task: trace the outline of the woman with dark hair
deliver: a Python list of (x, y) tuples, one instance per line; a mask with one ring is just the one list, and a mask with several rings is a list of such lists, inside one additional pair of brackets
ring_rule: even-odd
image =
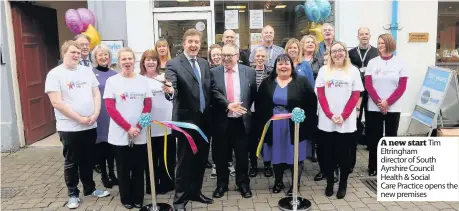
[[(254, 109), (258, 112), (257, 118), (258, 128), (262, 129), (265, 123), (275, 114), (280, 114), (291, 113), (295, 106), (303, 109), (307, 118), (300, 126), (299, 137), (300, 137), (299, 152), (299, 161), (300, 163), (298, 173), (300, 179), (302, 168), (302, 163), (306, 158), (306, 144), (305, 140), (314, 138), (317, 126), (317, 98), (312, 87), (305, 77), (298, 77), (294, 67), (294, 63), (290, 57), (286, 54), (281, 54), (276, 59), (274, 65), (274, 69), (268, 78), (264, 79), (259, 87)], [(275, 178), (275, 183), (273, 189), (273, 193), (278, 193), (284, 188), (283, 179), (284, 170), (288, 167), (292, 170), (292, 177), (293, 179), (294, 123), (289, 119), (272, 121), (264, 140), (265, 142), (263, 148), (263, 157), (265, 161), (271, 161), (273, 165)], [(287, 194), (291, 194), (293, 187), (291, 187)]]
[[(172, 117), (172, 102), (167, 100), (164, 95), (165, 95), (162, 89), (163, 84), (161, 81), (165, 81), (164, 74), (160, 72), (160, 61), (158, 53), (154, 50), (148, 50), (143, 53), (140, 62), (140, 74), (146, 77), (149, 85), (149, 88), (152, 94), (152, 105), (151, 116), (153, 120), (166, 121), (171, 121)], [(164, 140), (163, 142), (164, 131), (161, 127), (155, 124), (151, 124), (151, 129), (153, 157), (153, 163), (155, 174), (155, 182), (156, 192), (160, 194), (164, 194), (174, 189), (175, 168), (176, 154), (176, 143), (175, 138), (172, 137), (170, 129), (168, 129), (168, 136), (167, 151), (168, 161), (167, 166), (170, 171), (172, 179), (167, 175), (165, 163), (163, 162), (164, 152)], [(150, 182), (149, 169), (147, 164), (145, 173), (146, 177), (146, 193), (151, 195), (151, 186)]]

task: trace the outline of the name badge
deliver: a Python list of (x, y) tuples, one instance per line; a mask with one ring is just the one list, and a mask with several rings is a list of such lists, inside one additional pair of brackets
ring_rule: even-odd
[(361, 67), (363, 68), (359, 68), (359, 69), (361, 73), (365, 73), (366, 69), (366, 67)]

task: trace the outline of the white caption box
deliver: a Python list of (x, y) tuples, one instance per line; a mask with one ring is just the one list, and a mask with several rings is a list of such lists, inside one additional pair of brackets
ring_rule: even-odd
[(377, 201), (459, 201), (459, 137), (383, 137), (378, 144), (378, 148)]

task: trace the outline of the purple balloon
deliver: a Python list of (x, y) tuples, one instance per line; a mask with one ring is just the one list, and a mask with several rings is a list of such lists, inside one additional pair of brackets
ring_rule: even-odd
[(70, 30), (72, 33), (77, 34), (81, 33), (83, 30), (83, 23), (77, 10), (73, 9), (69, 9), (65, 14), (65, 21), (67, 26)]
[(91, 25), (95, 26), (95, 19), (94, 15), (89, 9), (85, 8), (81, 8), (77, 9), (77, 13), (78, 12), (80, 17), (83, 24), (83, 31), (86, 31), (87, 27), (91, 24)]

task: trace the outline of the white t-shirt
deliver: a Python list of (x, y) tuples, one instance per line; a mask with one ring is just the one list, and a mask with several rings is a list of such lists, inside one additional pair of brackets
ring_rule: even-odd
[[(325, 95), (331, 112), (335, 115), (340, 116), (351, 96), (353, 91), (363, 91), (364, 89), (361, 79), (359, 70), (355, 66), (350, 66), (346, 75), (343, 70), (337, 70), (332, 73), (327, 72), (327, 66), (323, 66), (319, 71), (316, 81), (316, 88), (321, 87), (325, 87)], [(347, 118), (342, 125), (337, 125), (325, 115), (324, 111), (320, 107), (319, 112), (319, 119), (318, 128), (323, 131), (330, 132), (350, 133), (357, 130), (356, 126), (357, 116), (355, 108), (348, 118)]]
[[(115, 99), (115, 105), (122, 117), (134, 127), (138, 123), (144, 107), (144, 99), (153, 97), (149, 87), (147, 78), (138, 74), (133, 78), (127, 78), (119, 74), (117, 74), (107, 79), (103, 98), (106, 99), (108, 98)], [(129, 141), (129, 137), (127, 131), (126, 131), (110, 118), (110, 123), (108, 137), (108, 142), (113, 145), (124, 146), (128, 145)], [(135, 144), (146, 144), (146, 134), (145, 129), (142, 129), (140, 134), (133, 140)]]
[[(164, 91), (162, 89), (163, 84), (160, 82), (150, 78), (147, 78), (149, 86), (149, 89), (152, 94), (152, 110), (151, 112), (152, 120), (165, 121), (171, 121), (172, 117), (172, 110), (173, 106), (172, 102), (166, 99)], [(156, 124), (152, 123), (151, 126), (151, 136), (153, 137), (164, 136), (164, 128)], [(165, 80), (164, 73), (160, 75), (157, 75), (155, 78), (158, 80), (163, 81)], [(172, 131), (167, 127), (168, 135)]]
[[(93, 88), (98, 87), (99, 83), (91, 68), (80, 65), (79, 64), (75, 70), (68, 69), (62, 64), (48, 72), (45, 84), (45, 93), (56, 92), (60, 92), (63, 103), (69, 106), (70, 109), (82, 116), (87, 117), (91, 116), (94, 112), (94, 100), (92, 92)], [(54, 109), (56, 121), (56, 127), (57, 131), (71, 132), (76, 131), (82, 131), (98, 127), (96, 122), (92, 125), (84, 125), (64, 115), (59, 110)]]
[[(400, 77), (408, 77), (408, 74), (404, 64), (401, 59), (394, 55), (391, 59), (387, 60), (383, 60), (380, 56), (376, 57), (369, 61), (365, 74), (366, 75), (372, 75), (372, 83), (377, 93), (381, 99), (388, 99), (398, 86)], [(398, 99), (393, 105), (389, 106), (388, 112), (401, 112), (402, 104), (402, 100)], [(371, 98), (368, 98), (368, 111), (380, 111), (376, 104), (375, 104)]]

